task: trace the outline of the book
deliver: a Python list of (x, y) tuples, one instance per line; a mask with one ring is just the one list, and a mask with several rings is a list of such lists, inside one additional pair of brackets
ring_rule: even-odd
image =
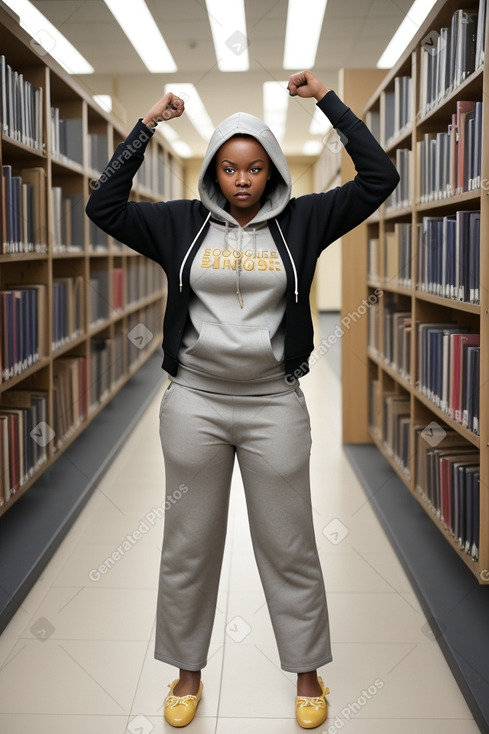
[(93, 174), (98, 175), (103, 171), (109, 159), (108, 148), (108, 140), (107, 133), (91, 133), (89, 132), (87, 137), (88, 159), (88, 164)]
[(418, 267), (417, 286), (418, 290), (446, 298), (475, 303), (480, 303), (480, 211), (461, 210), (443, 217), (424, 217), (417, 230), (418, 248)]
[(0, 291), (0, 311), (3, 317), (0, 324), (0, 360), (2, 367), (2, 379), (5, 381), (23, 372), (47, 354), (46, 332), (47, 316), (47, 286), (43, 284), (35, 284), (31, 286), (19, 286), (15, 284), (8, 284), (8, 290)]
[(3, 251), (6, 255), (21, 252), (36, 252), (43, 253), (47, 251), (46, 210), (46, 172), (42, 167), (22, 168), (20, 176), (13, 175), (11, 165), (3, 165), (2, 170), (2, 197), (4, 218), (3, 239)]
[(475, 69), (479, 69), (484, 62), (485, 48), (485, 37), (486, 15), (487, 0), (479, 0), (479, 4), (477, 24), (477, 34), (475, 56)]
[(474, 419), (474, 415), (478, 412), (479, 392), (480, 364), (480, 346), (477, 339), (473, 345), (468, 341), (462, 344), (462, 387), (461, 410), (461, 421), (462, 425), (478, 435), (479, 433), (478, 426)]
[(465, 441), (461, 435), (449, 429), (445, 430), (440, 426), (439, 434), (433, 439), (424, 427), (415, 426), (416, 444), (416, 463), (417, 469), (415, 483), (416, 491), (426, 502), (437, 517), (465, 551), (469, 554), (475, 553), (478, 541), (478, 501), (474, 503), (475, 495), (474, 490), (478, 483), (479, 461), (479, 454), (476, 449)]
[(379, 259), (379, 249), (380, 243), (378, 238), (370, 238), (368, 241), (368, 266), (367, 271), (369, 280), (376, 283), (380, 282)]
[(83, 122), (81, 118), (62, 118), (59, 107), (51, 107), (51, 152), (52, 156), (62, 161), (73, 162), (83, 166)]
[(409, 126), (412, 122), (413, 118), (412, 95), (412, 79), (408, 76), (400, 76), (394, 78), (394, 91), (385, 91), (385, 144), (387, 148), (393, 140), (401, 135)]
[(455, 55), (453, 71), (453, 88), (458, 87), (475, 69), (475, 63), (477, 39), (477, 12), (466, 11), (462, 9), (457, 9), (454, 14), (457, 26), (456, 34)]
[(124, 272), (123, 268), (113, 268), (112, 275), (112, 310), (119, 310), (123, 309), (125, 305), (124, 292)]
[(52, 236), (54, 252), (79, 252), (83, 250), (84, 244), (84, 200), (82, 194), (73, 194), (67, 195), (60, 186), (52, 186), (52, 215), (54, 226)]
[(394, 394), (384, 393), (383, 398), (383, 424), (382, 437), (384, 446), (387, 452), (402, 471), (409, 477), (409, 459), (410, 455), (409, 446), (409, 435), (411, 418), (410, 415), (410, 400), (408, 396)]
[(470, 158), (467, 154), (466, 137), (468, 136), (467, 129), (469, 114), (475, 111), (476, 103), (472, 101), (457, 100), (456, 106), (458, 138), (457, 145), (457, 182), (456, 193), (458, 194), (468, 190), (468, 183), (467, 168), (470, 164)]
[(416, 152), (419, 175), (416, 185), (417, 200), (423, 203), (444, 198), (470, 190), (480, 189), (482, 124), (482, 105), (481, 101), (463, 100), (456, 100), (456, 110), (451, 116), (446, 129), (435, 132), (426, 132), (416, 145)]
[[(48, 458), (49, 437), (44, 428), (47, 424), (47, 391), (34, 391), (27, 389), (11, 389), (3, 393), (0, 404), (0, 416), (14, 416), (13, 420), (17, 427), (19, 441), (15, 440), (12, 448), (10, 444), (11, 437), (7, 435), (6, 444), (8, 448), (4, 456), (11, 456), (15, 469), (10, 461), (10, 469), (14, 475), (18, 472), (20, 486), (42, 468)], [(10, 486), (4, 498), (8, 500), (15, 488)], [(0, 437), (0, 442), (5, 442), (5, 437)]]
[(52, 349), (56, 350), (74, 340), (84, 332), (83, 318), (84, 288), (84, 279), (82, 275), (70, 277), (58, 278), (53, 278), (53, 290)]
[(410, 175), (411, 163), (411, 150), (407, 148), (398, 148), (395, 152), (395, 165), (400, 177), (400, 182), (386, 201), (386, 210), (409, 207), (411, 204), (411, 179)]
[(404, 223), (396, 222), (394, 225), (394, 231), (385, 231), (384, 260), (384, 279), (385, 285), (396, 285), (409, 288), (411, 284), (411, 264), (412, 260), (411, 247), (411, 223)]
[(89, 409), (93, 412), (103, 401), (107, 399), (114, 385), (113, 360), (113, 351), (114, 345), (112, 339), (92, 339), (90, 343), (90, 382)]
[(110, 298), (109, 293), (108, 272), (104, 270), (97, 271), (91, 270), (89, 286), (90, 308), (90, 325), (97, 324), (110, 316), (109, 310)]
[(2, 130), (4, 135), (16, 141), (40, 151), (45, 150), (43, 123), (43, 91), (42, 87), (35, 85), (25, 78), (23, 73), (12, 68), (8, 63), (5, 55), (0, 54), (0, 118), (2, 122)]
[(463, 411), (462, 402), (462, 397), (463, 385), (465, 374), (464, 370), (463, 349), (464, 345), (480, 346), (480, 334), (456, 333), (450, 334), (450, 396), (448, 404), (448, 415), (461, 424)]
[(434, 30), (421, 42), (420, 59), (420, 113), (424, 115), (441, 103), (447, 95), (454, 91), (482, 64), (484, 51), (486, 0), (480, 0), (478, 12), (461, 8), (455, 10), (450, 19), (450, 23), (442, 27), (438, 31)]
[(56, 451), (62, 448), (63, 444), (81, 425), (88, 415), (88, 380), (87, 361), (85, 357), (59, 357), (53, 361), (53, 429), (55, 434), (54, 447)]

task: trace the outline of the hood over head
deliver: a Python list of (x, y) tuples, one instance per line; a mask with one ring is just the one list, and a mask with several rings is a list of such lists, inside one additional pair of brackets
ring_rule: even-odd
[(279, 214), (285, 207), (290, 199), (291, 193), (291, 178), (284, 154), (276, 138), (268, 126), (258, 118), (245, 112), (238, 112), (225, 119), (215, 130), (210, 140), (199, 176), (198, 185), (200, 198), (205, 207), (215, 216), (222, 220), (235, 224), (237, 223), (227, 210), (227, 202), (221, 191), (216, 179), (214, 163), (214, 156), (222, 145), (233, 136), (241, 134), (253, 136), (262, 146), (268, 154), (275, 169), (265, 191), (265, 197), (259, 212), (252, 221), (254, 223), (263, 222)]

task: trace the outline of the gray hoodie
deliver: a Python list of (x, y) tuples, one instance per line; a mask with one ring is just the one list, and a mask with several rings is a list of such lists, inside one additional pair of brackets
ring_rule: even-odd
[[(284, 327), (286, 276), (282, 260), (266, 223), (287, 207), (291, 193), (291, 180), (285, 157), (275, 136), (264, 122), (249, 114), (238, 112), (222, 122), (213, 133), (203, 163), (198, 182), (201, 201), (209, 211), (209, 230), (193, 260), (190, 273), (191, 298), (188, 318), (179, 355), (180, 367), (175, 382), (199, 389), (230, 394), (264, 394), (292, 390), (296, 385), (284, 380)], [(213, 162), (215, 154), (226, 141), (236, 134), (252, 135), (264, 148), (275, 167), (260, 210), (249, 223), (242, 228), (228, 211), (226, 200), (219, 187)], [(294, 271), (295, 266), (289, 253)]]

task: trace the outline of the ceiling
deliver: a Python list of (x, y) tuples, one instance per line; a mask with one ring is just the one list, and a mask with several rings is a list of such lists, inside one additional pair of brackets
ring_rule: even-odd
[[(177, 95), (179, 83), (190, 82), (195, 84), (214, 125), (235, 111), (243, 110), (263, 118), (262, 83), (268, 80), (287, 80), (292, 72), (283, 69), (282, 64), (287, 8), (287, 0), (245, 0), (250, 72), (220, 72), (217, 68), (213, 43), (204, 0), (145, 0), (177, 64), (178, 71), (172, 74), (150, 74), (102, 0), (32, 0), (33, 4), (64, 34), (95, 68), (95, 74), (77, 77), (79, 81), (92, 93), (115, 93), (127, 112), (126, 129), (162, 95), (164, 84), (173, 83)], [(412, 4), (412, 0), (329, 0), (321, 33), (314, 71), (327, 86), (338, 89), (338, 71), (342, 68), (374, 68), (378, 59)], [(290, 99), (283, 148), (287, 155), (301, 154), (304, 140), (315, 139), (309, 133), (309, 125), (314, 109), (314, 100)], [(203, 156), (207, 144), (187, 118), (183, 117), (170, 123), (198, 157)], [(315, 0), (304, 0), (305, 12), (309, 3)]]

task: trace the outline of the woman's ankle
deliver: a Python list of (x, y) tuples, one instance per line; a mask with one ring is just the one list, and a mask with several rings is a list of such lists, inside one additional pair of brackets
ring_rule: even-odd
[(201, 675), (201, 671), (191, 671), (183, 669), (180, 669), (179, 674), (179, 680), (174, 689), (174, 694), (178, 696), (189, 695), (196, 695), (200, 685)]
[(300, 696), (311, 697), (322, 696), (322, 690), (317, 677), (317, 670), (297, 674), (297, 695)]

